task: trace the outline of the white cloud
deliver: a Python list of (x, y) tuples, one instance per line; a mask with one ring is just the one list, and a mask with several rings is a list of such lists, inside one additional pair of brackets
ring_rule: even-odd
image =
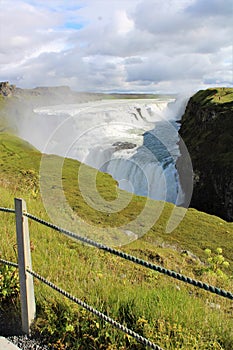
[(126, 12), (121, 10), (118, 10), (116, 13), (117, 31), (118, 34), (125, 34), (133, 30), (134, 26), (134, 21), (132, 20), (128, 17)]
[(168, 0), (164, 1), (154, 0), (82, 0), (78, 1), (52, 0), (22, 0), (10, 1), (2, 0), (0, 15), (0, 80), (8, 80), (22, 87), (34, 87), (40, 85), (69, 85), (76, 90), (102, 91), (113, 90), (124, 91), (175, 91), (187, 86), (196, 89), (204, 86), (221, 84), (232, 85), (232, 0)]

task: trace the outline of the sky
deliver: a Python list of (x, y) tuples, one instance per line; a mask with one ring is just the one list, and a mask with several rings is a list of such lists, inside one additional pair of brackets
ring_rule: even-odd
[(141, 92), (164, 93), (191, 91), (217, 86), (233, 86), (233, 0), (68, 0), (0, 0), (0, 81), (7, 81), (23, 88), (33, 88), (39, 86), (51, 86), (68, 85), (75, 91), (109, 92)]

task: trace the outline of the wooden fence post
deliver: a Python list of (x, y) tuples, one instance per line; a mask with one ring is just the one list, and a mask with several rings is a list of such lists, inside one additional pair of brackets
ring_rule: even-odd
[(33, 281), (33, 276), (25, 271), (27, 268), (32, 269), (31, 259), (30, 242), (28, 224), (28, 218), (22, 214), (26, 212), (26, 202), (22, 199), (15, 198), (16, 231), (17, 237), (18, 261), (19, 268), (20, 290), (21, 313), (22, 327), (22, 331), (26, 334), (30, 335), (30, 328), (35, 316), (36, 309), (35, 306), (34, 288)]

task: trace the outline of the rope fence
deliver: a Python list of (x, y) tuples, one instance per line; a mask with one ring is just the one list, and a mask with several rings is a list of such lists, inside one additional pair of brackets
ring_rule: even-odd
[[(162, 348), (128, 328), (101, 312), (86, 303), (75, 297), (32, 270), (31, 265), (30, 244), (27, 220), (28, 218), (42, 225), (46, 226), (71, 238), (99, 249), (152, 270), (197, 287), (231, 300), (233, 300), (233, 293), (188, 277), (176, 272), (154, 264), (123, 252), (94, 241), (90, 239), (80, 236), (73, 232), (65, 229), (41, 219), (31, 214), (26, 212), (26, 203), (20, 199), (15, 199), (15, 209), (6, 208), (0, 207), (0, 212), (15, 213), (16, 217), (16, 225), (18, 252), (18, 264), (0, 258), (0, 263), (19, 268), (21, 305), (22, 321), (22, 327), (26, 334), (30, 334), (30, 325), (35, 317), (34, 290), (32, 276), (48, 286), (93, 314), (97, 316), (114, 327), (132, 337), (138, 342), (152, 349), (159, 350), (163, 350)], [(27, 278), (28, 273), (31, 277)]]
[(168, 276), (178, 280), (192, 285), (199, 288), (210, 292), (226, 298), (233, 299), (233, 294), (224, 290), (207, 284), (202, 282), (183, 275), (174, 271), (165, 268), (151, 263), (144, 260), (115, 249), (94, 241), (90, 239), (80, 236), (75, 233), (62, 228), (51, 223), (49, 223), (35, 216), (28, 213), (24, 213), (24, 215), (33, 220), (43, 225), (51, 228), (71, 238), (82, 242), (117, 256), (134, 263)]
[[(136, 257), (115, 249), (94, 241), (85, 237), (80, 236), (73, 232), (60, 227), (54, 224), (48, 222), (33, 215), (29, 213), (23, 213), (23, 215), (36, 222), (43, 225), (48, 227), (65, 235), (71, 238), (92, 246), (109, 253), (117, 256), (134, 263), (150, 269), (178, 280), (204, 290), (208, 291), (217, 295), (223, 297), (233, 300), (233, 293), (197, 280), (179, 273), (151, 263), (142, 259)], [(0, 207), (0, 211), (15, 213), (15, 209), (4, 208)]]
[[(77, 304), (88, 311), (102, 319), (104, 321), (110, 324), (117, 329), (134, 338), (137, 342), (141, 343), (141, 344), (156, 350), (163, 350), (162, 348), (143, 337), (137, 333), (117, 322), (108, 316), (89, 305), (88, 304), (73, 296), (69, 293), (65, 291), (37, 273), (31, 270), (27, 269), (26, 271), (34, 277), (42, 282), (68, 299)], [(3, 263), (10, 266), (17, 267), (18, 267), (18, 264), (2, 259), (0, 259), (0, 263)]]
[(0, 207), (0, 211), (10, 213), (15, 213), (15, 210), (13, 209), (8, 208)]

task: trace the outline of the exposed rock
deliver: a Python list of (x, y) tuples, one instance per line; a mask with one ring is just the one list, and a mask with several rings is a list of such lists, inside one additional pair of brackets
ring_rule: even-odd
[(191, 252), (187, 250), (182, 250), (181, 253), (182, 256), (185, 256), (191, 259), (191, 262), (195, 261), (201, 264), (201, 261), (198, 256), (197, 256)]
[(10, 96), (15, 92), (16, 86), (14, 85), (12, 85), (8, 82), (0, 82), (0, 95), (6, 96), (4, 97)]
[(120, 150), (129, 149), (133, 149), (133, 148), (137, 147), (137, 145), (129, 142), (125, 142), (119, 141), (117, 142), (116, 142), (112, 145), (114, 146), (116, 151)]
[[(192, 162), (194, 174), (194, 184), (193, 193), (190, 206), (202, 211), (219, 216), (228, 221), (233, 221), (233, 89), (209, 89), (204, 91), (200, 91), (189, 100), (185, 113), (182, 118), (181, 123), (180, 134), (186, 145), (190, 154)], [(178, 165), (181, 181), (192, 174), (187, 174), (184, 163), (180, 165), (178, 160)], [(185, 180), (181, 185), (186, 192)]]

